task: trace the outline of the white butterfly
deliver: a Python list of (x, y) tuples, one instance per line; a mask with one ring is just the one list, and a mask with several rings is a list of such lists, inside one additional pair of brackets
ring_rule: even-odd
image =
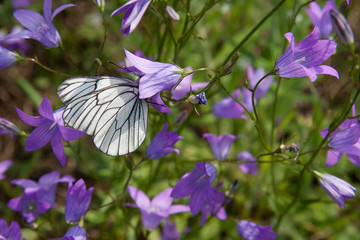
[(57, 91), (59, 97), (66, 107), (63, 114), (63, 119), (66, 124), (71, 127), (92, 136), (95, 146), (107, 155), (116, 156), (127, 154), (133, 152), (141, 145), (145, 138), (147, 129), (148, 103), (145, 99), (139, 99), (139, 94), (138, 83), (125, 78), (105, 76), (99, 76), (97, 77), (90, 77), (70, 78), (61, 83)]

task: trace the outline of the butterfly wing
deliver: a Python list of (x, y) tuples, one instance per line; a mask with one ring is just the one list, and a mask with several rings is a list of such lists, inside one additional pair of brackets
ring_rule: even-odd
[(64, 81), (58, 88), (58, 95), (60, 99), (66, 107), (63, 114), (64, 122), (69, 126), (84, 132), (89, 135), (93, 136), (94, 145), (107, 155), (116, 156), (123, 155), (135, 151), (141, 144), (145, 138), (147, 127), (148, 105), (147, 100), (138, 98), (138, 83), (125, 78), (102, 76), (100, 77), (93, 77), (71, 78)]

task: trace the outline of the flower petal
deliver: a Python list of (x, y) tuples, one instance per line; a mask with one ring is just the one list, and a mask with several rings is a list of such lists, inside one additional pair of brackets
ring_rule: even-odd
[(150, 205), (150, 201), (146, 194), (140, 190), (132, 186), (128, 186), (127, 188), (131, 197), (135, 202), (138, 207), (145, 210), (149, 209)]

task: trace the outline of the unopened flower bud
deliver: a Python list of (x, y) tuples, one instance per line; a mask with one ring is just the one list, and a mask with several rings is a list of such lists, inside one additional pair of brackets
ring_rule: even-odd
[(224, 76), (230, 74), (233, 70), (233, 69), (235, 66), (239, 57), (240, 57), (240, 53), (238, 52), (236, 52), (231, 58), (222, 68), (220, 71), (220, 76)]
[(16, 125), (9, 121), (3, 118), (0, 118), (0, 133), (10, 134), (10, 136), (14, 135), (18, 135), (20, 134), (20, 130), (19, 129)]
[(330, 12), (331, 19), (333, 24), (333, 26), (337, 34), (337, 35), (344, 44), (353, 44), (354, 42), (354, 36), (351, 28), (349, 24), (343, 14), (341, 14), (338, 10), (334, 9), (331, 9)]
[(102, 12), (104, 12), (105, 4), (105, 0), (94, 0), (94, 2), (99, 8)]
[(207, 99), (205, 93), (206, 92), (200, 92), (200, 94), (196, 95), (191, 95), (188, 99), (189, 102), (193, 104), (201, 104), (206, 105), (207, 103)]
[(171, 6), (167, 5), (166, 8), (166, 12), (171, 19), (175, 21), (179, 21), (180, 20), (180, 16), (179, 15)]

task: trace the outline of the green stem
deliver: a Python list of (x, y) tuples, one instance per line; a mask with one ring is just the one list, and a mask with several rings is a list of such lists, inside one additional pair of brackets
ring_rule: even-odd
[(71, 75), (60, 72), (57, 71), (51, 68), (46, 66), (40, 62), (39, 61), (36, 56), (33, 58), (26, 58), (26, 60), (30, 61), (35, 63), (44, 69), (50, 72), (61, 75), (67, 77), (73, 76)]
[(286, 0), (282, 0), (257, 24), (255, 26), (239, 43), (228, 56), (223, 63), (223, 65), (225, 65), (235, 53), (239, 51), (240, 49), (261, 26), (262, 25), (267, 21), (269, 17), (273, 15)]

